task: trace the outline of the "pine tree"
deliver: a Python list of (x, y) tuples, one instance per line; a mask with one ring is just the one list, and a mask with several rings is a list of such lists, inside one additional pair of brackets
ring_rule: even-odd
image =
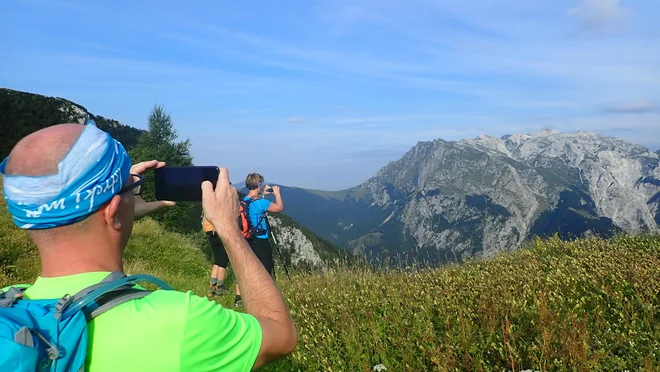
[[(171, 116), (167, 113), (162, 105), (155, 105), (148, 118), (148, 131), (141, 135), (136, 146), (129, 153), (134, 163), (156, 159), (167, 163), (167, 166), (190, 166), (194, 164), (190, 151), (191, 141), (187, 139), (181, 142), (177, 142), (178, 134), (174, 126)], [(153, 218), (160, 222), (169, 230), (183, 233), (199, 231), (199, 219), (201, 212), (201, 203), (177, 202), (177, 206), (166, 209), (153, 215)], [(143, 197), (148, 201), (155, 200), (155, 175), (153, 170), (147, 172), (143, 190)]]

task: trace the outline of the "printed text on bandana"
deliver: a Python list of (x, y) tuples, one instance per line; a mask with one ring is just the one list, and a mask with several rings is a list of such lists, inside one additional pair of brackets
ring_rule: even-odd
[[(88, 212), (93, 209), (95, 196), (98, 196), (106, 193), (110, 191), (114, 194), (117, 184), (120, 190), (122, 183), (121, 170), (119, 167), (112, 175), (112, 176), (100, 184), (93, 187), (89, 190), (84, 190), (74, 195), (76, 203), (76, 209), (79, 209), (81, 202), (89, 201)], [(26, 214), (26, 217), (33, 218), (40, 218), (44, 211), (59, 210), (63, 210), (66, 208), (65, 204), (66, 198), (62, 198), (58, 200), (40, 205), (36, 210), (25, 210)]]

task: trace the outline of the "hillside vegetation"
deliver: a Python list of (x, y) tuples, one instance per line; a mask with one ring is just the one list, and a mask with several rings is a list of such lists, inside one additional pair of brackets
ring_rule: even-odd
[[(334, 267), (323, 272), (291, 274), (291, 279), (279, 274), (278, 282), (289, 304), (300, 333), (299, 346), (292, 355), (265, 369), (271, 371), (370, 371), (381, 363), (388, 371), (509, 370), (659, 370), (660, 363), (660, 238), (620, 236), (610, 240), (592, 238), (568, 243), (555, 238), (544, 241), (538, 240), (524, 249), (489, 260), (478, 260), (431, 270), (401, 270)], [(179, 290), (190, 290), (204, 296), (210, 265), (204, 253), (203, 241), (169, 232), (150, 219), (137, 223), (126, 253), (126, 272), (132, 273), (144, 272), (160, 276)], [(37, 254), (26, 233), (12, 226), (4, 201), (0, 198), (0, 287), (14, 283), (32, 282), (40, 272)], [(226, 296), (219, 301), (225, 306), (230, 306), (233, 296)]]
[[(0, 158), (4, 159), (16, 143), (25, 136), (40, 129), (57, 124), (73, 122), (81, 122), (88, 111), (82, 106), (59, 97), (51, 97), (8, 89), (0, 87), (0, 130), (3, 134), (0, 138)], [(99, 128), (109, 133), (121, 142), (128, 149), (132, 149), (137, 143), (139, 137), (144, 131), (120, 123), (114, 120), (89, 113)]]

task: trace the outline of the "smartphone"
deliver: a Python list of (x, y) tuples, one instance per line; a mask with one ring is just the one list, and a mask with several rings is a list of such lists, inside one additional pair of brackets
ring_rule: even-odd
[(193, 166), (171, 167), (167, 166), (155, 169), (155, 195), (157, 200), (182, 201), (186, 201), (201, 202), (202, 198), (201, 185), (203, 181), (210, 181), (215, 189), (220, 170), (218, 166)]

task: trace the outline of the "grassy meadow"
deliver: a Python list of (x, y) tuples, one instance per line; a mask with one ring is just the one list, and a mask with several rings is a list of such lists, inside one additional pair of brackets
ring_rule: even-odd
[[(608, 241), (595, 238), (567, 242), (556, 239), (532, 241), (523, 249), (488, 260), (475, 260), (459, 265), (451, 265), (436, 269), (374, 270), (366, 268), (337, 266), (322, 273), (292, 273), (291, 278), (278, 274), (278, 282), (288, 302), (299, 330), (300, 343), (292, 355), (264, 369), (270, 371), (371, 371), (380, 364), (388, 371), (467, 371), (513, 370), (564, 371), (660, 370), (660, 236), (620, 236)], [(126, 272), (131, 273), (143, 272), (159, 276), (179, 290), (191, 290), (201, 296), (205, 295), (210, 266), (203, 236), (183, 236), (165, 231), (154, 221), (146, 219), (136, 224), (126, 255)], [(39, 258), (26, 233), (15, 229), (0, 199), (0, 286), (33, 281), (39, 273)], [(220, 304), (230, 307), (234, 294), (220, 298)], [(229, 274), (228, 283), (232, 289), (233, 276)]]

